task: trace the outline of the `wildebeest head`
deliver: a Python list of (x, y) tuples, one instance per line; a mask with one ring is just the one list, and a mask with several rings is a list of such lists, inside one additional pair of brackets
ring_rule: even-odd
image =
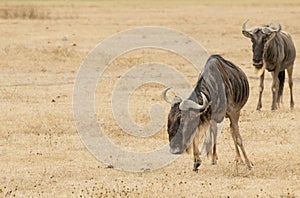
[(267, 41), (273, 38), (276, 34), (278, 32), (281, 30), (281, 26), (278, 22), (278, 28), (275, 28), (273, 24), (264, 25), (262, 28), (258, 27), (253, 27), (248, 29), (247, 30), (246, 25), (248, 21), (247, 19), (242, 25), (242, 32), (244, 36), (250, 38), (252, 43), (253, 59), (253, 66), (254, 66), (259, 69), (263, 66), (263, 54), (265, 45)]
[(200, 117), (203, 112), (206, 108), (208, 104), (206, 97), (203, 93), (201, 93), (202, 99), (202, 105), (199, 104), (189, 99), (183, 100), (180, 97), (176, 96), (173, 100), (169, 100), (166, 96), (167, 91), (171, 88), (168, 88), (163, 91), (163, 96), (166, 102), (171, 103), (171, 108), (168, 117), (168, 129), (170, 148), (170, 152), (173, 154), (181, 154), (189, 147), (192, 140), (195, 134), (197, 128), (200, 124), (201, 120)]

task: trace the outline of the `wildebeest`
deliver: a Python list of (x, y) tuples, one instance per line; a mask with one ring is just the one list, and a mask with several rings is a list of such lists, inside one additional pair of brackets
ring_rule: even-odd
[(211, 55), (207, 61), (203, 71), (199, 77), (198, 81), (190, 96), (186, 100), (176, 96), (173, 100), (169, 100), (166, 95), (169, 88), (165, 89), (162, 94), (166, 102), (171, 103), (171, 108), (168, 117), (168, 124), (167, 128), (169, 136), (170, 150), (171, 154), (180, 154), (190, 149), (193, 142), (194, 168), (196, 172), (201, 163), (199, 148), (198, 147), (202, 136), (207, 130), (201, 151), (201, 154), (212, 154), (212, 164), (215, 164), (217, 160), (216, 145), (217, 134), (221, 132), (220, 125), (227, 116), (230, 120), (231, 133), (234, 141), (236, 153), (236, 161), (243, 162), (239, 150), (240, 148), (242, 152), (246, 163), (250, 170), (252, 165), (245, 151), (239, 129), (238, 123), (241, 109), (247, 101), (249, 96), (249, 86), (247, 78), (243, 71), (232, 63), (224, 59), (218, 55)]
[(260, 110), (262, 108), (262, 104), (261, 100), (264, 87), (264, 70), (266, 69), (272, 73), (273, 82), (272, 85), (272, 105), (271, 109), (274, 110), (278, 107), (281, 100), (284, 85), (285, 73), (285, 69), (287, 70), (289, 79), (290, 97), (290, 107), (292, 110), (294, 106), (293, 93), (292, 88), (293, 84), (292, 75), (294, 62), (296, 55), (296, 51), (291, 36), (287, 33), (281, 30), (281, 26), (278, 22), (278, 26), (276, 29), (273, 24), (264, 25), (263, 27), (254, 27), (247, 29), (245, 24), (249, 21), (247, 19), (242, 25), (242, 32), (245, 37), (251, 38), (253, 55), (253, 66), (258, 70), (260, 70), (260, 85), (259, 98), (257, 106), (257, 110)]

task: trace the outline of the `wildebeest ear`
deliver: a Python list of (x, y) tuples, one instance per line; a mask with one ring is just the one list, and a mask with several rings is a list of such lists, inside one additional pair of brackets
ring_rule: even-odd
[(247, 31), (243, 30), (242, 33), (245, 37), (252, 38), (252, 34)]
[(171, 107), (174, 107), (176, 103), (177, 104), (178, 104), (182, 102), (182, 99), (178, 96), (174, 96), (176, 97), (172, 100), (171, 105)]

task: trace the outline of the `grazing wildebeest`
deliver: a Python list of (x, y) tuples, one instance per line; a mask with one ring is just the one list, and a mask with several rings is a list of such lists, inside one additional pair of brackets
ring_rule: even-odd
[(236, 153), (236, 162), (243, 162), (239, 150), (240, 148), (242, 152), (246, 163), (250, 170), (252, 165), (246, 154), (239, 131), (238, 121), (240, 115), (240, 111), (247, 101), (249, 96), (249, 86), (247, 78), (243, 71), (232, 63), (224, 59), (218, 55), (211, 55), (206, 63), (205, 67), (198, 80), (197, 84), (188, 98), (184, 100), (177, 96), (173, 100), (169, 100), (166, 95), (169, 88), (165, 89), (162, 94), (166, 102), (171, 103), (171, 109), (168, 116), (168, 130), (170, 146), (170, 152), (173, 154), (180, 154), (186, 151), (190, 150), (191, 142), (193, 142), (194, 168), (196, 172), (201, 163), (199, 148), (198, 148), (201, 137), (207, 131), (200, 154), (212, 154), (212, 164), (215, 164), (217, 160), (216, 145), (217, 134), (221, 132), (219, 125), (223, 122), (224, 117), (229, 117), (230, 121), (231, 133), (234, 141)]
[(296, 51), (291, 36), (287, 33), (281, 30), (281, 26), (278, 22), (278, 26), (276, 29), (273, 24), (266, 25), (262, 27), (254, 27), (247, 29), (245, 24), (249, 21), (247, 19), (242, 25), (242, 31), (243, 35), (251, 39), (252, 43), (253, 59), (253, 66), (258, 70), (260, 70), (260, 85), (259, 98), (257, 106), (257, 110), (260, 110), (262, 108), (262, 104), (261, 100), (264, 87), (264, 70), (267, 69), (272, 75), (273, 80), (272, 87), (272, 105), (271, 109), (274, 110), (278, 107), (281, 100), (283, 90), (285, 75), (285, 69), (287, 70), (289, 79), (290, 97), (290, 108), (293, 109), (294, 105), (293, 95), (292, 88), (293, 84), (292, 75), (294, 62), (296, 55)]

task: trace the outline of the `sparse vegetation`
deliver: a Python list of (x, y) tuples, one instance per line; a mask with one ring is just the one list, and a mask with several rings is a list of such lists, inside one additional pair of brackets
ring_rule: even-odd
[[(128, 1), (111, 0), (91, 1), (55, 1), (13, 0), (0, 2), (0, 110), (0, 197), (53, 197), (57, 196), (70, 197), (210, 197), (278, 197), (287, 198), (300, 197), (300, 156), (299, 131), (300, 103), (296, 103), (294, 111), (289, 111), (289, 97), (288, 84), (286, 82), (283, 107), (274, 113), (269, 110), (272, 97), (264, 97), (264, 106), (261, 112), (255, 111), (258, 89), (258, 77), (252, 73), (250, 44), (241, 36), (241, 24), (245, 18), (256, 16), (257, 23), (264, 23), (270, 20), (280, 20), (284, 29), (289, 28), (296, 43), (298, 61), (300, 56), (299, 1), (295, 0), (282, 1), (278, 0), (262, 2), (258, 0), (247, 1), (224, 1), (220, 0), (188, 1), (179, 0), (171, 1), (147, 0), (142, 3), (138, 0)], [(115, 33), (134, 27), (147, 25), (156, 25), (168, 27), (181, 31), (196, 39), (211, 53), (220, 53), (241, 67), (249, 78), (251, 90), (249, 101), (241, 113), (240, 128), (245, 146), (254, 165), (254, 169), (250, 171), (242, 164), (235, 164), (234, 159), (235, 153), (228, 120), (225, 121), (222, 134), (218, 140), (218, 165), (210, 166), (210, 160), (204, 158), (198, 174), (192, 171), (191, 155), (185, 154), (172, 163), (158, 170), (135, 173), (116, 170), (116, 164), (109, 167), (96, 159), (86, 148), (77, 132), (74, 122), (72, 107), (74, 84), (77, 72), (89, 51), (106, 38)], [(167, 143), (167, 136), (164, 125), (160, 132), (150, 137), (140, 138), (124, 133), (115, 121), (111, 109), (111, 96), (117, 82), (132, 66), (147, 63), (165, 63), (181, 72), (191, 84), (196, 82), (199, 72), (188, 65), (188, 61), (170, 52), (154, 51), (148, 50), (132, 51), (115, 59), (100, 78), (95, 93), (95, 112), (99, 123), (117, 145), (132, 151), (143, 151), (148, 152)], [(136, 89), (129, 102), (129, 110), (133, 121), (141, 125), (146, 125), (150, 120), (149, 107), (156, 103), (170, 107), (161, 100), (161, 90), (164, 86), (157, 83), (150, 83)], [(300, 98), (299, 85), (300, 68), (296, 66), (294, 76), (295, 98)], [(266, 74), (264, 96), (271, 96), (271, 76)], [(231, 6), (225, 7), (216, 3), (221, 1)]]
[(31, 6), (15, 6), (11, 7), (8, 7), (0, 8), (0, 18), (3, 19), (49, 19), (50, 17), (50, 13), (48, 9)]

